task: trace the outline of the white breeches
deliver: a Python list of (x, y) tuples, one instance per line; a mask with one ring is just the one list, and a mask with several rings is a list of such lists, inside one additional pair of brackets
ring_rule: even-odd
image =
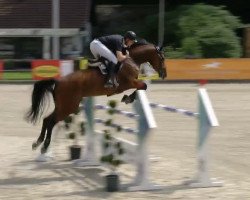
[(95, 39), (96, 40), (93, 40), (90, 44), (90, 49), (95, 58), (102, 57), (106, 58), (107, 59), (115, 64), (117, 64), (118, 61), (115, 55), (104, 45), (99, 41)]

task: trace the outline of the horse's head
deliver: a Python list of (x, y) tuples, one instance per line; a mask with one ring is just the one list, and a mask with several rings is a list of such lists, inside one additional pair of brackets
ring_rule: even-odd
[(130, 55), (137, 64), (141, 64), (147, 62), (148, 62), (151, 64), (155, 71), (157, 71), (160, 77), (163, 79), (167, 76), (165, 62), (164, 52), (158, 47), (152, 44), (146, 43), (142, 43), (144, 44), (137, 44), (131, 47), (129, 50)]
[[(165, 65), (165, 61), (164, 52), (163, 53), (162, 48), (160, 48), (157, 46), (155, 46), (156, 54), (158, 55), (154, 55), (154, 57), (151, 62), (152, 62), (151, 64), (156, 71), (158, 72), (160, 78), (161, 77), (163, 79), (167, 77), (167, 69)], [(153, 55), (151, 56), (153, 57)]]

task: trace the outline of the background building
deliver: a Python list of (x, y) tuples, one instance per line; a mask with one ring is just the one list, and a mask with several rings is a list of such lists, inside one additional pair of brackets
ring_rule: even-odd
[[(12, 58), (16, 59), (23, 58), (50, 58), (52, 53), (51, 46), (51, 38), (58, 36), (60, 37), (60, 42), (62, 51), (60, 53), (60, 57), (65, 57), (77, 54), (81, 54), (83, 50), (82, 38), (79, 38), (80, 34), (84, 31), (84, 36), (91, 31), (90, 20), (91, 0), (61, 0), (56, 2), (60, 2), (59, 9), (57, 13), (60, 16), (57, 25), (52, 23), (56, 21), (53, 18), (54, 0), (45, 0), (41, 1), (27, 0), (0, 0), (0, 58)], [(53, 30), (50, 28), (54, 28), (62, 30)]]

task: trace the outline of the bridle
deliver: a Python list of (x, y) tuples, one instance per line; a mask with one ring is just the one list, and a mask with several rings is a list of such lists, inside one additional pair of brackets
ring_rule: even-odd
[(161, 63), (161, 67), (160, 65), (161, 68), (159, 70), (159, 74), (161, 74), (163, 76), (167, 75), (166, 74), (164, 67), (165, 67), (164, 62), (165, 61), (164, 52), (161, 50), (163, 49), (158, 46), (155, 46), (156, 51), (159, 57), (160, 57)]
[(163, 49), (158, 46), (155, 46), (157, 53), (161, 59), (161, 60), (163, 63), (165, 59), (164, 55), (164, 52), (161, 50)]

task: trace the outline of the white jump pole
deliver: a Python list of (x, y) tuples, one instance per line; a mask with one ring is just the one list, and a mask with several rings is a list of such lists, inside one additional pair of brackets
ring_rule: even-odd
[(188, 183), (190, 187), (217, 187), (222, 186), (222, 182), (216, 181), (216, 179), (212, 178), (211, 179), (209, 175), (208, 164), (208, 139), (211, 128), (219, 126), (219, 123), (216, 116), (209, 97), (205, 88), (201, 88), (198, 90), (199, 108), (199, 126), (197, 150), (198, 152), (198, 170), (197, 177), (193, 180), (186, 182)]
[(87, 123), (85, 125), (85, 133), (86, 141), (84, 151), (83, 158), (75, 161), (75, 164), (79, 166), (98, 166), (101, 164), (100, 163), (97, 157), (97, 151), (96, 147), (97, 143), (96, 136), (94, 129), (94, 97), (88, 97), (83, 100), (84, 102), (83, 111), (85, 114), (86, 119)]
[(138, 123), (138, 129), (137, 140), (138, 142), (136, 154), (137, 154), (136, 165), (137, 169), (136, 171), (137, 173), (134, 180), (132, 184), (132, 186), (128, 187), (128, 191), (133, 191), (154, 190), (158, 190), (163, 188), (162, 186), (156, 185), (150, 182), (149, 179), (149, 161), (147, 145), (149, 133), (155, 128), (157, 127), (148, 99), (144, 90), (138, 90), (137, 93), (137, 98), (135, 102), (134, 103), (134, 108), (136, 112), (139, 116)]

